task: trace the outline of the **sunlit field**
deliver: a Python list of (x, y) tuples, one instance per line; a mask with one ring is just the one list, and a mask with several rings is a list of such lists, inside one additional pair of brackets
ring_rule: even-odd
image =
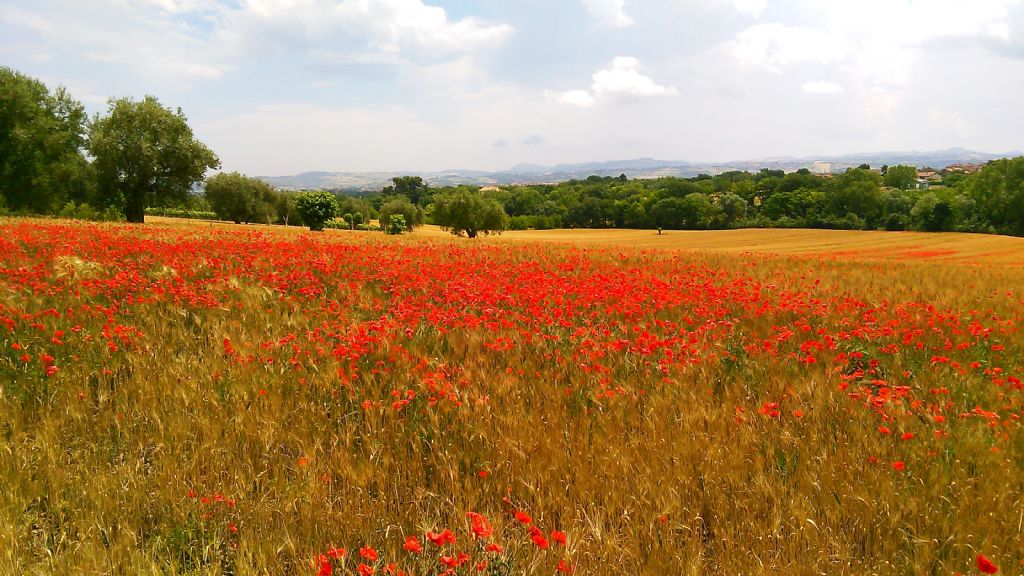
[(800, 231), (668, 232), (523, 232), (469, 242), (429, 230), (402, 237), (343, 231), (318, 232), (158, 220), (142, 226), (9, 219), (0, 221), (0, 574), (382, 574), (386, 575), (729, 574), (1018, 574), (1024, 571), (1024, 433), (1021, 429), (1024, 258), (1020, 240), (991, 236)]

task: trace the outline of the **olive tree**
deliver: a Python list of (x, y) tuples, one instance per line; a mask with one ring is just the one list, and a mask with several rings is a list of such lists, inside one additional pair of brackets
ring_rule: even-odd
[(478, 191), (464, 188), (434, 197), (430, 212), (433, 222), (454, 235), (460, 236), (464, 234), (470, 238), (474, 238), (481, 234), (501, 233), (508, 226), (508, 218), (501, 204), (495, 200), (481, 195)]
[(219, 168), (219, 159), (209, 148), (195, 138), (180, 107), (176, 112), (162, 106), (155, 97), (149, 96), (138, 102), (130, 98), (110, 99), (107, 116), (94, 118), (90, 128), (88, 149), (93, 157), (97, 176), (99, 193), (112, 203), (123, 204), (126, 220), (138, 223), (144, 222), (144, 210), (149, 205), (170, 200), (185, 201), (194, 185), (202, 181), (207, 170)]

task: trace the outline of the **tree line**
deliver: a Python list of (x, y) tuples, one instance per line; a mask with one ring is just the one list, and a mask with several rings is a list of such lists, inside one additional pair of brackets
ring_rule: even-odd
[[(949, 172), (939, 181), (920, 188), (915, 166), (884, 166), (877, 171), (866, 165), (832, 176), (816, 175), (805, 169), (785, 174), (782, 170), (738, 171), (684, 178), (633, 179), (597, 176), (555, 184), (491, 187), (483, 190), (466, 186), (430, 188), (418, 178), (402, 177), (402, 186), (390, 186), (378, 193), (352, 199), (366, 204), (369, 210), (383, 205), (399, 194), (427, 210), (428, 220), (443, 215), (430, 209), (436, 198), (470, 194), (495, 202), (507, 216), (505, 225), (510, 229), (587, 228), (622, 228), (645, 229), (812, 228), (882, 230), (957, 231), (1024, 235), (1024, 157), (991, 161), (974, 174)], [(410, 183), (417, 185), (410, 194)]]
[(89, 118), (83, 106), (63, 89), (49, 90), (42, 82), (0, 66), (0, 212), (143, 221), (146, 212), (201, 217), (211, 214), (236, 222), (368, 229), (375, 220), (379, 229), (397, 234), (429, 222), (470, 237), (508, 229), (581, 228), (710, 229), (750, 227), (789, 227), (979, 232), (1024, 235), (1024, 157), (992, 161), (975, 174), (947, 174), (939, 185), (919, 190), (916, 167), (896, 166), (873, 170), (865, 165), (828, 178), (803, 169), (789, 174), (779, 170), (737, 171), (686, 178), (631, 179), (598, 176), (556, 184), (491, 187), (431, 187), (419, 176), (398, 176), (379, 192), (362, 195), (317, 192), (299, 193), (276, 190), (263, 181), (237, 173), (221, 173), (204, 179), (206, 172), (221, 166), (215, 153), (195, 138), (182, 111), (164, 107), (155, 97), (110, 99), (106, 113)]

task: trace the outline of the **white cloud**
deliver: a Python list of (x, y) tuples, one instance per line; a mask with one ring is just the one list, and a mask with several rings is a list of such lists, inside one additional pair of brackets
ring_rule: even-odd
[(760, 17), (766, 9), (768, 4), (767, 0), (732, 0), (733, 5), (736, 10), (741, 13), (756, 18)]
[(844, 93), (844, 87), (840, 84), (834, 82), (824, 81), (809, 81), (804, 83), (801, 88), (805, 93), (819, 95), (832, 95)]
[(608, 68), (597, 71), (592, 77), (593, 81), (589, 92), (584, 90), (573, 90), (562, 93), (547, 93), (556, 100), (565, 104), (588, 107), (600, 100), (617, 99), (628, 99), (640, 97), (671, 96), (678, 95), (678, 91), (675, 87), (659, 85), (651, 78), (640, 71), (640, 63), (635, 57), (615, 57)]
[[(818, 23), (815, 27), (793, 26), (777, 22), (754, 25), (740, 32), (731, 43), (735, 59), (744, 64), (759, 66), (777, 73), (794, 64), (842, 65), (855, 75), (855, 81), (869, 85), (903, 85), (909, 81), (923, 52), (938, 43), (969, 39), (1006, 42), (1012, 38), (1010, 23), (1011, 8), (1024, 4), (1021, 0), (931, 0), (926, 2), (911, 0), (864, 0), (857, 2), (843, 2), (832, 0), (802, 0), (802, 5), (811, 10), (804, 13)], [(757, 0), (735, 0), (741, 2)]]
[(294, 0), (287, 2), (268, 0), (243, 0), (238, 8), (225, 13), (217, 33), (218, 45), (226, 47), (240, 57), (250, 54), (281, 51), (310, 46), (341, 44), (348, 52), (392, 55), (410, 60), (445, 58), (497, 46), (508, 40), (515, 32), (508, 24), (486, 24), (474, 18), (451, 20), (444, 8), (426, 4), (421, 0), (345, 0), (338, 2), (323, 0)]
[(562, 93), (547, 92), (547, 95), (554, 100), (564, 104), (582, 107), (591, 107), (595, 102), (595, 98), (588, 91), (582, 90), (573, 90)]
[(811, 62), (826, 64), (842, 61), (849, 52), (848, 43), (842, 35), (804, 27), (794, 27), (776, 23), (767, 23), (752, 26), (738, 34), (733, 43), (734, 56), (742, 63), (761, 66), (776, 72), (781, 72), (782, 68), (788, 65), (800, 62)]
[(242, 0), (238, 2), (191, 0), (141, 0), (135, 3), (113, 0), (82, 2), (63, 0), (40, 0), (24, 7), (0, 5), (0, 21), (34, 34), (45, 51), (67, 50), (86, 60), (130, 67), (148, 76), (175, 83), (219, 78), (245, 61), (259, 57), (328, 50), (341, 52), (351, 59), (378, 64), (446, 60), (501, 45), (515, 33), (511, 25), (485, 23), (473, 18), (450, 19), (445, 9), (416, 0)]
[(598, 96), (609, 95), (652, 96), (675, 95), (679, 92), (673, 87), (667, 87), (659, 85), (650, 78), (639, 71), (640, 65), (636, 58), (628, 57), (618, 57), (613, 60), (610, 68), (598, 71), (593, 77), (592, 89)]
[(625, 0), (581, 0), (584, 6), (590, 15), (604, 24), (610, 27), (625, 27), (633, 25), (634, 21), (625, 11)]

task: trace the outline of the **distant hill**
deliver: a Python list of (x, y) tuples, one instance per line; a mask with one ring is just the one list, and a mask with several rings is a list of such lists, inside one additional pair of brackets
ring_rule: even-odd
[(365, 192), (378, 191), (390, 183), (391, 178), (404, 175), (420, 175), (433, 186), (469, 185), (478, 186), (512, 184), (554, 183), (591, 176), (617, 176), (624, 173), (628, 178), (654, 178), (667, 176), (690, 177), (703, 173), (714, 174), (735, 170), (756, 172), (762, 169), (780, 169), (788, 172), (800, 169), (826, 166), (833, 172), (841, 172), (848, 168), (867, 163), (873, 167), (902, 164), (940, 169), (953, 164), (983, 163), (995, 159), (1024, 155), (1020, 152), (997, 154), (985, 153), (959, 148), (934, 151), (894, 151), (814, 157), (779, 157), (717, 163), (697, 163), (682, 161), (670, 161), (645, 158), (548, 166), (532, 164), (520, 164), (504, 171), (454, 170), (426, 173), (404, 171), (384, 172), (335, 172), (317, 171), (288, 176), (260, 176), (261, 179), (276, 187), (286, 189), (338, 189), (353, 192)]

